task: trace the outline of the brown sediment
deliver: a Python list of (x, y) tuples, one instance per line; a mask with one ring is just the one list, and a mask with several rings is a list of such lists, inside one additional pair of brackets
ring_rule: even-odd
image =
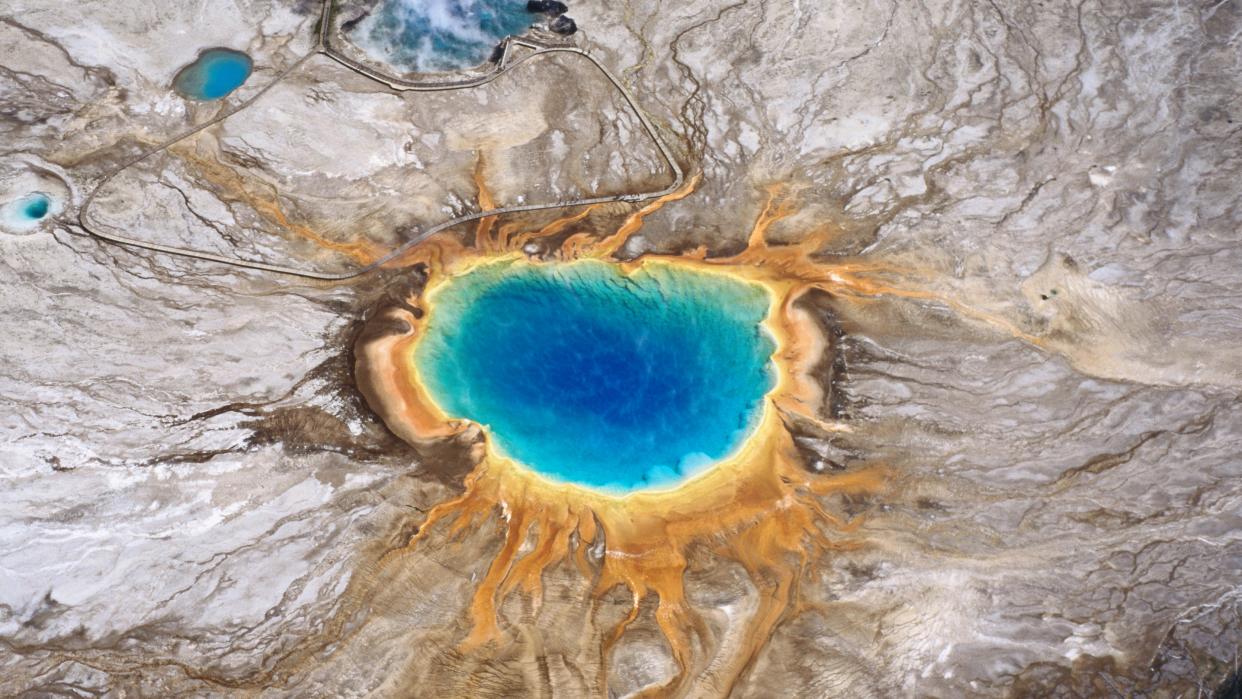
[[(570, 233), (548, 257), (563, 261), (589, 258), (613, 261), (629, 272), (651, 263), (684, 265), (757, 283), (769, 291), (770, 307), (766, 325), (778, 344), (773, 357), (779, 380), (765, 403), (758, 428), (736, 453), (672, 489), (616, 495), (550, 481), (496, 452), (486, 440), (483, 458), (467, 478), (463, 494), (432, 509), (415, 537), (381, 557), (375, 571), (399, 565), (435, 531), (455, 538), (498, 512), (502, 515), (505, 541), (474, 589), (469, 609), (470, 626), (457, 651), (469, 654), (507, 642), (498, 607), (515, 592), (539, 604), (545, 570), (570, 562), (586, 577), (596, 576), (592, 594), (597, 600), (619, 586), (629, 591), (633, 608), (601, 641), (603, 658), (639, 615), (640, 606), (650, 595), (656, 597), (655, 618), (678, 666), (678, 674), (653, 694), (684, 693), (692, 681), (706, 681), (725, 693), (751, 664), (796, 600), (798, 585), (810, 563), (827, 552), (856, 545), (853, 533), (861, 520), (845, 521), (830, 514), (819, 499), (834, 494), (853, 496), (883, 492), (889, 475), (880, 464), (827, 475), (805, 468), (785, 419), (794, 412), (831, 431), (849, 429), (823, 416), (824, 391), (812, 375), (828, 346), (815, 319), (797, 303), (811, 289), (865, 294), (866, 285), (852, 276), (873, 267), (860, 264), (822, 265), (811, 255), (834, 236), (833, 228), (816, 231), (796, 244), (773, 246), (765, 238), (770, 228), (796, 211), (788, 188), (768, 187), (766, 204), (750, 230), (746, 249), (732, 257), (709, 259), (702, 249), (689, 255), (649, 255), (623, 264), (611, 258), (649, 215), (665, 203), (687, 196), (699, 180), (692, 178), (686, 187), (630, 214), (613, 233), (602, 238), (585, 232)], [(592, 212), (589, 208), (531, 231), (480, 223), (472, 248), (446, 236), (421, 245), (402, 261), (427, 263), (431, 280), (421, 299), (409, 300), (423, 312), (392, 308), (380, 317), (400, 329), (366, 337), (357, 347), (357, 381), (372, 406), (398, 435), (413, 444), (428, 444), (460, 433), (471, 423), (449, 419), (430, 397), (417, 374), (412, 355), (434, 306), (435, 288), (481, 263), (523, 258), (522, 247), (530, 241), (554, 239)], [(703, 547), (742, 565), (760, 592), (760, 602), (734, 657), (713, 662), (709, 680), (699, 677), (705, 668), (693, 652), (704, 644), (702, 623), (687, 601), (683, 580), (691, 547)], [(587, 549), (600, 538), (607, 544), (597, 571), (589, 562)], [(476, 172), (481, 204), (486, 208), (486, 188)]]

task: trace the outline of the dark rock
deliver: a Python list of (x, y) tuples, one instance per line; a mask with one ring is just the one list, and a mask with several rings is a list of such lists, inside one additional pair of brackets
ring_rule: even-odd
[(559, 16), (564, 14), (568, 9), (566, 4), (557, 0), (528, 0), (527, 5), (527, 11), (533, 13), (541, 13), (553, 16)]
[(574, 34), (577, 29), (575, 21), (568, 17), (562, 15), (553, 20), (550, 25), (550, 29), (555, 33), (568, 36)]
[(504, 55), (505, 47), (505, 43), (499, 43), (493, 50), (488, 60), (493, 63), (498, 63)]
[(1216, 692), (1213, 699), (1242, 699), (1242, 671), (1236, 671), (1233, 675), (1225, 680), (1224, 684), (1219, 687)]
[(359, 23), (370, 15), (369, 10), (353, 18), (346, 21), (341, 24), (341, 31), (344, 33), (350, 33)]

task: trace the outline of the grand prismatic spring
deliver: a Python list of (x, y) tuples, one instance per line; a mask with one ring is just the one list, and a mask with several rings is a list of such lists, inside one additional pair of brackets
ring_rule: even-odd
[(772, 386), (767, 366), (774, 346), (760, 324), (769, 308), (761, 288), (731, 282), (721, 276), (681, 271), (669, 265), (646, 266), (628, 275), (604, 263), (536, 266), (499, 264), (476, 268), (436, 292), (427, 324), (414, 356), (416, 378), (446, 414), (488, 425), (496, 450), (553, 480), (620, 493), (673, 486), (735, 450), (758, 423), (762, 398)]
[(611, 3), (499, 0), (91, 3), (26, 0), (1, 9), (0, 148), (0, 593), (0, 695), (30, 697), (1236, 697), (1242, 644), (1242, 310), (1242, 142), (1238, 138), (1242, 12), (1236, 3), (1037, 2)]
[[(578, 229), (590, 211), (527, 232), (481, 222), (471, 247), (436, 240), (416, 251), (406, 264), (429, 263), (432, 287), (424, 299), (377, 315), (357, 348), (359, 386), (393, 431), (415, 445), (471, 435), (478, 420), (497, 414), (462, 496), (435, 507), (410, 543), (382, 555), (362, 595), (367, 599), (418, 564), (409, 558), (427, 536), (458, 536), (503, 510), (507, 539), (471, 599), (471, 628), (460, 648), (471, 651), (503, 643), (499, 611), (508, 597), (518, 592), (539, 605), (546, 571), (572, 563), (599, 596), (623, 587), (633, 596), (630, 612), (597, 639), (606, 647), (621, 639), (648, 596), (656, 597), (656, 618), (678, 666), (675, 676), (652, 692), (683, 692), (704, 666), (694, 653), (704, 633), (681, 584), (692, 551), (700, 546), (737, 561), (764, 593), (743, 644), (706, 676), (713, 687), (727, 693), (791, 604), (809, 559), (852, 543), (848, 533), (858, 525), (826, 510), (816, 495), (863, 495), (882, 491), (886, 480), (881, 464), (838, 474), (816, 474), (796, 451), (788, 421), (807, 420), (826, 432), (844, 428), (823, 420), (827, 398), (812, 375), (824, 360), (829, 340), (799, 304), (809, 291), (829, 287), (850, 293), (856, 269), (821, 269), (806, 257), (818, 241), (771, 250), (763, 236), (768, 227), (793, 211), (775, 188), (741, 255), (710, 261), (691, 256), (648, 256), (629, 263), (605, 262), (664, 200), (643, 208), (602, 239)], [(724, 367), (731, 375), (705, 398), (675, 396)], [(521, 250), (557, 240), (550, 262), (527, 263)], [(663, 359), (661, 369), (631, 365), (641, 354)], [(775, 386), (769, 383), (766, 366), (769, 354), (776, 366)], [(642, 436), (670, 431), (656, 444), (642, 444)], [(631, 400), (659, 403), (631, 414)], [(768, 400), (755, 417), (749, 413), (766, 392)], [(590, 553), (597, 542), (607, 542), (604, 556)], [(679, 369), (677, 378), (659, 373), (671, 365)]]

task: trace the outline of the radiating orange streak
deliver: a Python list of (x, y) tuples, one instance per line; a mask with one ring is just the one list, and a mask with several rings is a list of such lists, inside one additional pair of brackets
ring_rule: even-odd
[(396, 258), (385, 264), (385, 268), (405, 268), (420, 263), (426, 264), (434, 276), (441, 274), (455, 261), (462, 259), (468, 248), (454, 237), (443, 235), (426, 240), (406, 251)]
[(323, 248), (343, 254), (361, 264), (369, 264), (380, 257), (382, 253), (380, 246), (368, 239), (361, 239), (350, 242), (333, 241), (320, 234), (310, 227), (290, 222), (275, 200), (250, 199), (246, 203), (269, 220), (291, 232)]
[(788, 191), (788, 186), (782, 183), (774, 183), (765, 188), (768, 196), (763, 209), (757, 218), (748, 237), (747, 249), (757, 249), (766, 247), (766, 233), (773, 224), (791, 215), (797, 211), (793, 200)]
[(690, 195), (697, 187), (701, 181), (701, 173), (695, 173), (678, 189), (654, 200), (629, 215), (615, 232), (601, 239), (580, 253), (584, 256), (592, 256), (602, 258), (611, 257), (632, 234), (640, 229), (646, 216), (658, 210), (668, 203), (682, 199)]
[[(488, 211), (496, 208), (495, 201), (485, 181), (484, 174), (484, 158), (481, 152), (477, 159), (472, 175), (477, 191), (477, 201), (480, 211)], [(476, 227), (475, 236), (475, 249), (481, 252), (493, 252), (492, 242), (490, 238), (490, 233), (496, 221), (496, 216), (480, 218)]]
[(461, 650), (466, 653), (484, 644), (498, 639), (500, 635), (497, 611), (497, 590), (508, 576), (518, 551), (524, 540), (532, 523), (532, 518), (537, 518), (540, 514), (525, 507), (515, 511), (506, 531), (506, 542), (490, 566), (487, 573), (476, 589), (470, 608), (470, 614), (473, 626), (470, 633), (461, 645)]
[(599, 205), (589, 205), (574, 215), (557, 219), (539, 229), (534, 235), (527, 237), (520, 237), (517, 242), (523, 244), (530, 239), (540, 239), (552, 236), (560, 232), (570, 225), (580, 221), (587, 217), (592, 212), (597, 209)]
[(259, 185), (269, 188), (265, 183), (248, 183), (243, 175), (219, 162), (200, 156), (190, 147), (176, 147), (177, 155), (190, 164), (209, 182), (222, 191), (223, 197), (242, 202), (266, 220), (292, 234), (307, 240), (322, 248), (342, 254), (361, 264), (368, 264), (379, 258), (384, 252), (380, 245), (368, 239), (362, 238), (351, 241), (338, 241), (330, 239), (308, 226), (291, 222), (275, 198), (267, 198), (252, 191), (252, 186)]
[[(589, 205), (577, 213), (571, 216), (559, 218), (544, 226), (536, 231), (524, 233), (511, 241), (509, 249), (521, 249), (529, 242), (551, 237), (558, 234), (569, 226), (584, 219), (597, 209), (599, 205)], [(562, 249), (571, 243), (567, 241), (562, 245)]]

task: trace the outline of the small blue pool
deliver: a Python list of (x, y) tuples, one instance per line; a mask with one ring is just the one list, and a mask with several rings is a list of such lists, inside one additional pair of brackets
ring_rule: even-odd
[(209, 101), (221, 99), (240, 87), (249, 77), (253, 68), (253, 62), (245, 53), (225, 48), (213, 48), (202, 51), (196, 60), (178, 72), (174, 80), (174, 88), (181, 96), (200, 101)]
[(58, 212), (60, 208), (58, 202), (45, 192), (32, 192), (17, 199), (9, 201), (0, 208), (0, 221), (4, 228), (15, 231), (25, 231), (32, 230), (51, 214)]
[(503, 37), (524, 33), (538, 17), (526, 10), (526, 0), (383, 0), (379, 7), (351, 32), (353, 42), (376, 58), (405, 70), (421, 72), (439, 72), (459, 70), (483, 64)]
[(427, 328), (413, 359), (429, 394), (448, 415), (485, 424), (500, 452), (553, 479), (616, 493), (672, 486), (733, 452), (758, 423), (763, 400), (776, 381), (770, 359), (776, 344), (761, 324), (768, 311), (768, 293), (760, 287), (723, 276), (662, 263), (649, 263), (628, 276), (613, 264), (587, 261), (549, 265), (509, 262), (482, 266), (434, 291)]
[(48, 196), (42, 193), (34, 193), (23, 198), (20, 206), (22, 214), (28, 221), (37, 221), (42, 219), (48, 214), (51, 202)]

